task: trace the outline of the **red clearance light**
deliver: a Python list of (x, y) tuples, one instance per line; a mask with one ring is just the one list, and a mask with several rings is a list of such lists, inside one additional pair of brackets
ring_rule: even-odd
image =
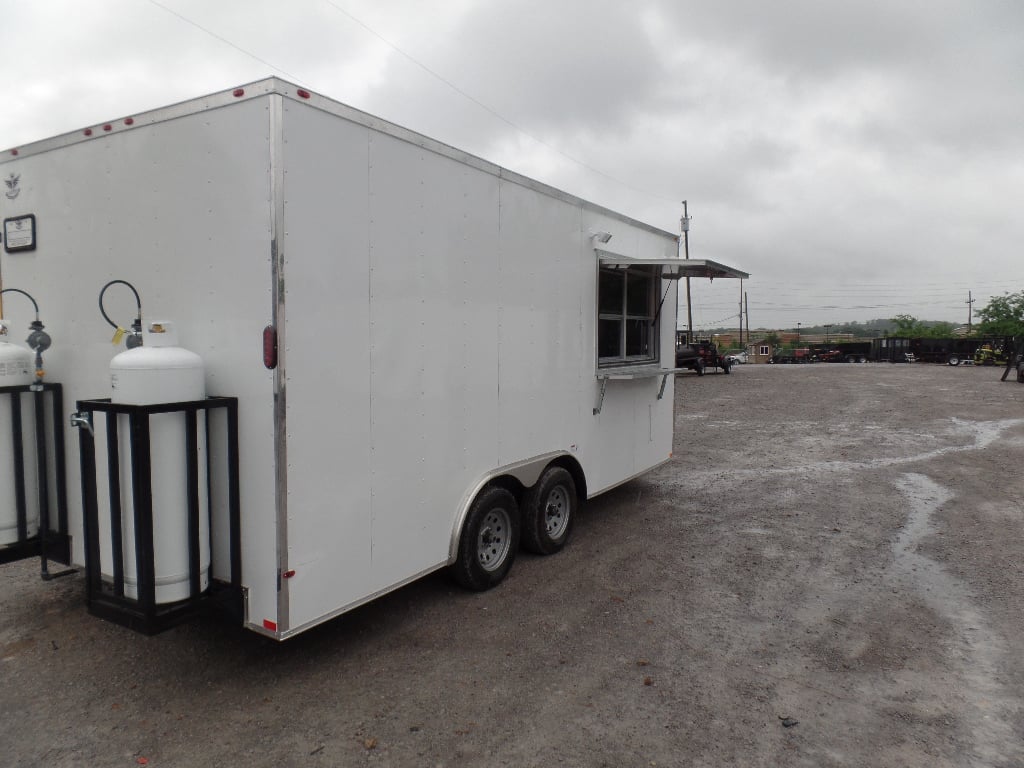
[(93, 132), (91, 128), (88, 128), (83, 131), (84, 135), (88, 137), (92, 136)]
[(103, 126), (103, 130), (107, 132), (111, 131), (112, 129), (112, 125), (108, 124), (107, 124)]
[(11, 155), (13, 156), (17, 156), (19, 153), (17, 149), (12, 149), (11, 151)]
[(303, 89), (297, 90), (297, 95), (304, 99), (309, 99), (311, 95), (310, 92)]
[(273, 631), (277, 631), (277, 623), (272, 621), (268, 619), (263, 619), (263, 627), (268, 630)]
[(240, 88), (238, 88), (233, 91), (233, 96), (236, 97), (240, 97), (244, 95), (245, 93), (244, 89)]
[(293, 577), (296, 575), (296, 571), (293, 569), (284, 572), (282, 575), (283, 578), (288, 579)]
[(278, 346), (276, 330), (273, 325), (267, 325), (263, 331), (263, 361), (266, 368), (272, 370), (277, 367), (278, 359)]
[(134, 119), (130, 117), (124, 120), (124, 124), (127, 126), (130, 126), (134, 124)]

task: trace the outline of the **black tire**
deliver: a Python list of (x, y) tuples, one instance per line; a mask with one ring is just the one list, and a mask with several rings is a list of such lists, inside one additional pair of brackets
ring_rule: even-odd
[(861, 356), (857, 359), (860, 364), (864, 364), (867, 362), (867, 358), (865, 356)]
[(569, 539), (578, 507), (578, 499), (575, 485), (572, 475), (562, 467), (555, 466), (547, 468), (534, 486), (527, 491), (522, 512), (522, 547), (528, 551), (542, 555), (554, 554), (562, 549)]
[(959, 355), (953, 354), (949, 356), (947, 361), (948, 365), (953, 366), (959, 366), (961, 361)]
[(469, 590), (482, 591), (492, 588), (501, 582), (510, 570), (520, 543), (520, 513), (515, 497), (506, 489), (493, 486), (482, 491), (473, 502), (462, 526), (455, 563), (450, 568), (450, 573), (457, 583)]
[(698, 376), (703, 376), (705, 372), (705, 366), (703, 360), (698, 360), (695, 364), (694, 369)]
[(725, 374), (729, 374), (730, 372), (731, 366), (729, 362), (724, 361), (722, 364), (722, 369)]
[(1024, 383), (1024, 367), (1018, 367), (1017, 374), (1017, 381), (1020, 383)]

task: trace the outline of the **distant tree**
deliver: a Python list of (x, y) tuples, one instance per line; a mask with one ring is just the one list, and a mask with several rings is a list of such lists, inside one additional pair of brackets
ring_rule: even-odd
[(977, 334), (985, 336), (1015, 336), (1019, 338), (1024, 337), (1024, 291), (992, 298), (986, 306), (978, 310), (977, 314), (981, 321), (977, 329)]
[(945, 338), (953, 336), (954, 325), (947, 322), (936, 322), (927, 327), (927, 336), (934, 338)]
[(780, 342), (780, 338), (777, 333), (773, 331), (765, 335), (764, 339), (765, 343), (769, 344), (773, 349), (778, 349)]
[(891, 331), (891, 335), (896, 336), (919, 338), (945, 338), (953, 335), (954, 325), (950, 323), (941, 321), (920, 321), (910, 315), (902, 314), (890, 319), (894, 327)]
[(893, 336), (914, 337), (923, 335), (924, 327), (916, 318), (908, 314), (899, 314), (889, 320), (894, 324)]

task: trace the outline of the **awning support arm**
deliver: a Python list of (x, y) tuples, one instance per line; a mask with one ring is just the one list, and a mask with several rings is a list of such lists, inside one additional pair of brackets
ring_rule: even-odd
[(658, 320), (665, 301), (668, 293), (671, 289), (671, 283), (669, 283), (659, 305), (655, 315), (651, 323), (652, 327), (656, 326)]
[(605, 395), (608, 380), (607, 376), (601, 379), (601, 386), (597, 406), (593, 410), (593, 415), (599, 415), (601, 412)]

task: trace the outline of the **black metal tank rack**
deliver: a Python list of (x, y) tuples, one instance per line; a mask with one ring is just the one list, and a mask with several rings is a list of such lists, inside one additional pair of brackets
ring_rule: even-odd
[[(235, 397), (209, 397), (204, 400), (150, 405), (114, 404), (108, 399), (78, 401), (74, 421), (79, 428), (84, 522), (87, 600), (90, 613), (148, 634), (155, 634), (193, 616), (206, 605), (214, 601), (240, 617), (242, 608), (238, 438), (238, 403)], [(180, 414), (186, 426), (186, 475), (190, 597), (173, 603), (157, 603), (154, 546), (150, 418), (153, 414)], [(208, 471), (207, 487), (200, 489), (198, 412), (207, 412), (205, 439), (208, 445), (211, 428), (210, 411), (226, 411), (225, 434), (227, 478), (218, 478), (226, 487), (230, 563), (223, 567), (214, 562), (213, 526), (210, 520), (211, 541), (210, 588), (201, 592), (200, 571), (200, 492), (207, 493), (207, 509), (212, 511), (211, 486), (213, 481)], [(128, 417), (130, 468), (137, 597), (126, 596), (120, 476), (118, 424), (120, 414)], [(105, 413), (109, 514), (103, 524), (108, 524), (114, 573), (106, 578), (101, 572), (100, 518), (97, 489), (96, 438), (92, 425), (93, 413)], [(227, 580), (214, 578), (214, 572), (229, 573)]]
[[(62, 385), (56, 383), (0, 387), (0, 397), (9, 398), (11, 414), (11, 436), (0, 435), (0, 440), (8, 441), (11, 450), (9, 458), (13, 471), (17, 528), (17, 541), (0, 547), (0, 564), (37, 556), (41, 558), (41, 573), (45, 580), (64, 573), (51, 574), (48, 567), (49, 560), (67, 565), (71, 562), (67, 507)], [(37, 473), (39, 529), (36, 535), (28, 536), (27, 488), (31, 479), (26, 476), (25, 435), (28, 430), (34, 431)], [(33, 424), (23, 424), (21, 399), (26, 396), (32, 398), (34, 409)], [(55, 493), (55, 500), (50, 495), (51, 459)], [(47, 398), (51, 412), (51, 423), (47, 429)], [(0, 451), (0, 461), (4, 461), (6, 451)], [(56, 516), (50, 513), (55, 508)]]

